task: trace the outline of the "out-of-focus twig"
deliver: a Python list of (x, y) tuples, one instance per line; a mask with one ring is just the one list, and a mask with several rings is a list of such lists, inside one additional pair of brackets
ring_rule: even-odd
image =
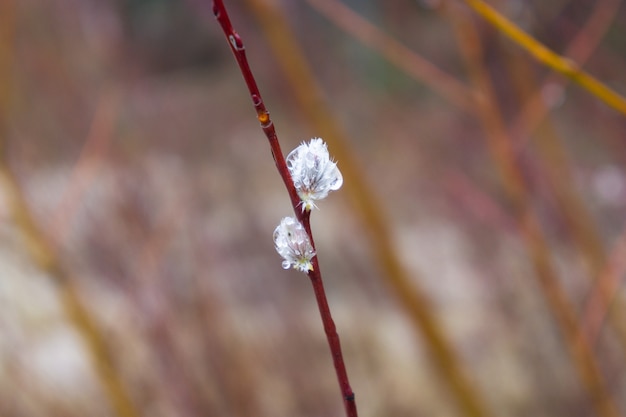
[(445, 335), (425, 293), (417, 284), (418, 280), (407, 272), (400, 260), (394, 244), (392, 234), (386, 221), (380, 204), (366, 183), (364, 174), (357, 162), (348, 140), (322, 97), (321, 90), (304, 57), (282, 13), (266, 1), (260, 0), (249, 0), (248, 3), (258, 20), (275, 54), (304, 113), (321, 136), (325, 138), (331, 146), (336, 157), (341, 163), (341, 168), (347, 185), (345, 189), (350, 195), (354, 208), (354, 213), (361, 217), (364, 230), (368, 232), (372, 249), (384, 273), (384, 277), (405, 310), (417, 331), (423, 335), (426, 346), (437, 368), (453, 394), (460, 411), (464, 415), (474, 417), (485, 417), (490, 415), (484, 402), (475, 386), (466, 375), (457, 356)]
[(365, 45), (375, 50), (390, 62), (415, 79), (419, 80), (458, 107), (466, 112), (471, 113), (475, 111), (475, 99), (472, 90), (461, 82), (438, 68), (433, 64), (375, 26), (337, 0), (307, 0), (308, 4), (344, 31), (360, 41)]
[[(604, 251), (601, 240), (592, 219), (580, 198), (572, 182), (569, 158), (549, 117), (545, 117), (538, 125), (533, 127), (535, 139), (532, 143), (537, 151), (537, 155), (534, 162), (541, 172), (540, 176), (542, 181), (549, 184), (550, 190), (567, 226), (567, 231), (571, 233), (574, 242), (578, 247), (582, 257), (586, 263), (588, 274), (592, 278), (604, 265)], [(506, 53), (508, 66), (514, 88), (517, 92), (521, 102), (528, 102), (530, 93), (536, 88), (535, 77), (526, 58), (521, 56), (519, 52), (513, 51)], [(536, 108), (545, 115), (548, 116), (548, 109), (544, 101), (535, 101)], [(517, 139), (510, 133), (510, 140)], [(513, 146), (518, 145), (520, 141), (516, 141)], [(522, 151), (517, 147), (518, 154)]]
[(33, 219), (16, 179), (11, 172), (7, 169), (5, 161), (0, 161), (0, 186), (6, 190), (11, 210), (16, 224), (24, 236), (27, 249), (37, 265), (51, 277), (57, 286), (64, 308), (69, 320), (76, 328), (86, 344), (94, 365), (98, 377), (104, 388), (113, 409), (119, 417), (134, 417), (139, 416), (114, 365), (111, 353), (107, 347), (103, 336), (90, 312), (85, 306), (67, 272), (62, 265), (53, 248)]
[(74, 167), (70, 180), (53, 217), (48, 233), (55, 242), (62, 243), (63, 235), (66, 231), (72, 217), (75, 213), (83, 192), (94, 179), (103, 161), (107, 148), (110, 143), (112, 130), (119, 104), (120, 92), (115, 90), (108, 90), (103, 93), (98, 102), (93, 120), (80, 155)]
[[(184, 190), (176, 199), (160, 207), (154, 223), (156, 227), (150, 231), (150, 236), (138, 250), (137, 262), (132, 274), (137, 283), (128, 289), (128, 297), (139, 311), (140, 316), (145, 318), (144, 324), (145, 337), (152, 346), (151, 365), (163, 381), (167, 381), (169, 387), (163, 395), (178, 409), (181, 416), (199, 416), (203, 414), (205, 398), (194, 383), (189, 361), (185, 362), (175, 334), (175, 326), (170, 325), (179, 312), (172, 304), (172, 293), (168, 294), (159, 279), (169, 246), (172, 242), (174, 233), (180, 229), (182, 223), (188, 219), (189, 196)], [(248, 405), (249, 401), (242, 400), (234, 406), (240, 407)], [(238, 413), (233, 415), (247, 416), (253, 413), (248, 406), (247, 413)], [(238, 380), (242, 376), (237, 374)]]
[(472, 9), (514, 42), (527, 51), (538, 60), (560, 74), (568, 77), (611, 107), (626, 115), (626, 99), (581, 69), (579, 65), (571, 59), (562, 57), (549, 49), (519, 28), (491, 7), (481, 0), (462, 0)]
[[(602, 0), (596, 4), (589, 18), (585, 23), (583, 27), (569, 44), (566, 49), (565, 55), (570, 57), (581, 66), (588, 60), (610, 26), (610, 24), (617, 14), (617, 10), (623, 0)], [(527, 99), (522, 109), (509, 128), (512, 135), (516, 140), (518, 149), (522, 147), (528, 136), (548, 113), (550, 109), (550, 103), (546, 103), (546, 91), (548, 87), (558, 94), (563, 94), (562, 90), (565, 86), (567, 79), (555, 74), (550, 74)]]
[(531, 197), (516, 158), (512, 140), (508, 135), (500, 112), (489, 74), (483, 63), (483, 55), (482, 46), (475, 27), (464, 11), (449, 1), (447, 11), (451, 19), (471, 77), (484, 98), (480, 103), (479, 110), (486, 135), (487, 144), (497, 168), (510, 204), (510, 208), (520, 225), (522, 236), (531, 258), (538, 281), (548, 304), (563, 334), (566, 345), (582, 381), (589, 393), (598, 414), (605, 417), (615, 417), (620, 415), (617, 408), (607, 390), (601, 373), (591, 350), (586, 343), (580, 343), (578, 322), (575, 312), (562, 287), (551, 263), (549, 247), (531, 203)]
[(120, 417), (137, 417), (138, 414), (123, 384), (120, 376), (114, 366), (111, 354), (108, 350), (103, 336), (89, 311), (82, 302), (75, 286), (57, 255), (53, 246), (32, 217), (28, 206), (17, 180), (8, 167), (6, 151), (7, 142), (6, 138), (8, 121), (7, 116), (10, 110), (11, 75), (13, 32), (15, 16), (15, 3), (11, 1), (0, 2), (0, 187), (5, 190), (10, 210), (17, 227), (23, 235), (26, 247), (36, 264), (53, 279), (58, 289), (65, 312), (82, 337), (92, 358), (96, 374), (104, 388), (114, 412)]
[(454, 201), (454, 205), (462, 210), (462, 212), (472, 216), (481, 223), (485, 223), (499, 230), (504, 230), (512, 234), (519, 233), (518, 226), (515, 219), (506, 211), (504, 206), (489, 195), (477, 184), (469, 178), (462, 172), (449, 169), (442, 180), (444, 190)]
[[(534, 130), (536, 139), (531, 143), (538, 152), (534, 162), (538, 169), (541, 181), (547, 183), (556, 206), (566, 225), (566, 232), (570, 234), (574, 244), (577, 248), (587, 275), (592, 282), (602, 278), (606, 268), (606, 255), (597, 226), (590, 215), (572, 180), (568, 155), (550, 119), (548, 108), (543, 100), (533, 100), (530, 96), (536, 88), (533, 71), (529, 67), (529, 61), (520, 56), (520, 51), (509, 51), (506, 61), (515, 87), (523, 102), (535, 104), (537, 110), (532, 113), (543, 116), (543, 120), (535, 119), (538, 125), (522, 127), (529, 134)], [(625, 352), (626, 350), (626, 322), (622, 319), (624, 303), (622, 299), (616, 299), (616, 308), (610, 316), (610, 323)], [(589, 20), (596, 23), (584, 26), (597, 31), (590, 37), (597, 39), (597, 32), (606, 28), (598, 27), (598, 20), (595, 16), (605, 13), (596, 11)], [(615, 0), (606, 0), (595, 7), (603, 9), (604, 3), (615, 3)], [(589, 46), (583, 42), (585, 55), (591, 53)], [(517, 139), (516, 144), (519, 150), (520, 138), (515, 138), (511, 133), (512, 139)], [(601, 21), (607, 23), (606, 19)]]
[(15, 32), (16, 6), (15, 0), (8, 0), (0, 3), (0, 158), (6, 151), (5, 147), (8, 130), (10, 107), (13, 92), (12, 90), (13, 50)]
[(626, 231), (624, 231), (613, 247), (606, 269), (601, 273), (588, 299), (582, 316), (581, 339), (580, 343), (586, 343), (590, 345), (594, 345), (598, 338), (602, 324), (607, 316), (611, 303), (615, 298), (619, 289), (624, 276), (626, 275)]

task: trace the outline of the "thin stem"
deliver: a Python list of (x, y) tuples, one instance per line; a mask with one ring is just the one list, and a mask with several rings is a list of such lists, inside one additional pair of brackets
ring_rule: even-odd
[[(308, 274), (312, 284), (322, 320), (324, 329), (332, 354), (333, 362), (342, 394), (347, 416), (352, 417), (357, 417), (355, 395), (351, 388), (344, 362), (338, 334), (329, 307), (324, 288), (320, 269), (317, 256), (312, 259), (313, 269)], [(305, 211), (303, 218), (303, 224), (311, 240), (311, 244), (315, 247), (310, 226), (310, 211)]]
[(385, 217), (382, 203), (368, 185), (364, 171), (357, 160), (346, 134), (323, 98), (322, 90), (300, 48), (293, 32), (279, 9), (262, 0), (246, 0), (261, 26), (296, 99), (309, 121), (333, 149), (333, 154), (341, 163), (341, 170), (345, 181), (351, 185), (345, 189), (353, 206), (353, 213), (361, 219), (362, 228), (366, 232), (374, 254), (383, 272), (382, 276), (402, 306), (416, 331), (422, 336), (431, 359), (440, 373), (442, 381), (446, 384), (462, 415), (469, 417), (487, 417), (491, 415), (476, 385), (464, 370), (461, 361), (432, 308), (430, 300), (414, 273), (410, 273), (400, 260), (391, 229)]
[[(268, 139), (277, 168), (287, 188), (294, 212), (299, 221), (303, 224), (313, 246), (315, 247), (310, 225), (310, 212), (301, 210), (301, 202), (294, 185), (281, 149), (273, 123), (263, 101), (254, 77), (248, 63), (243, 42), (234, 29), (222, 0), (213, 0), (213, 12), (223, 30), (238, 63), (242, 74), (247, 85), (262, 129)], [(317, 256), (312, 259), (313, 269), (308, 274), (312, 284), (332, 357), (346, 412), (347, 417), (357, 417), (357, 412), (354, 393), (351, 389), (336, 328), (329, 307), (324, 288)]]
[(302, 221), (302, 214), (298, 213), (297, 206), (300, 201), (294, 186), (281, 149), (273, 123), (263, 101), (255, 79), (249, 66), (245, 51), (245, 47), (241, 38), (233, 27), (225, 7), (222, 0), (214, 0), (213, 5), (213, 12), (229, 42), (230, 47), (237, 61), (251, 96), (255, 110), (262, 129), (268, 139), (276, 166), (285, 184), (298, 219)]

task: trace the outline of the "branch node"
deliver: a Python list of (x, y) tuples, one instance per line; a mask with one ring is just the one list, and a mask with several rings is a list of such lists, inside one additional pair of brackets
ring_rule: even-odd
[(242, 41), (240, 37), (237, 33), (233, 33), (228, 35), (228, 38), (235, 51), (241, 51), (245, 50), (245, 48)]
[(261, 124), (261, 126), (265, 128), (269, 126), (271, 123), (269, 112), (265, 111), (260, 111), (257, 116), (257, 118)]

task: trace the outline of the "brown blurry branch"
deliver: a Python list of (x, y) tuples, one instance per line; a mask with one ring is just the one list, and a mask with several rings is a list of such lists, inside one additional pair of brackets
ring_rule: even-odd
[[(538, 152), (534, 162), (539, 169), (541, 178), (549, 184), (552, 197), (567, 226), (566, 231), (570, 234), (583, 262), (589, 279), (593, 282), (603, 277), (607, 268), (605, 250), (596, 225), (578, 192), (572, 178), (568, 156), (561, 139), (551, 121), (549, 107), (543, 99), (535, 99), (544, 89), (538, 86), (529, 61), (518, 51), (501, 51), (508, 57), (504, 61), (508, 64), (509, 72), (524, 108), (522, 114), (532, 113), (535, 118), (527, 121), (533, 125), (524, 126), (520, 125), (511, 129), (511, 139), (516, 141), (517, 152), (521, 152), (529, 137), (531, 132), (535, 132), (536, 139), (531, 143)], [(597, 4), (584, 26), (567, 48), (570, 54), (583, 62), (590, 56), (610, 24), (613, 17), (610, 13), (619, 5), (620, 0), (605, 0)], [(624, 307), (623, 297), (615, 300), (617, 309), (609, 316), (610, 322), (623, 349), (626, 353), (626, 323), (623, 319)], [(562, 85), (566, 82), (561, 77), (550, 76), (554, 81)], [(516, 137), (522, 131), (528, 136)]]
[(0, 2), (0, 158), (5, 152), (6, 135), (8, 134), (8, 127), (10, 108), (13, 93), (11, 84), (13, 67), (13, 48), (15, 37), (16, 4), (14, 0)]
[(436, 318), (425, 293), (418, 285), (419, 280), (409, 274), (398, 257), (391, 233), (380, 203), (364, 180), (365, 176), (358, 164), (353, 151), (345, 134), (323, 100), (321, 90), (284, 17), (278, 9), (261, 0), (248, 0), (251, 9), (258, 20), (275, 56), (282, 68), (301, 108), (319, 134), (326, 139), (333, 149), (337, 160), (341, 161), (342, 172), (348, 186), (344, 188), (350, 195), (355, 213), (361, 217), (364, 230), (369, 233), (370, 244), (384, 273), (384, 277), (406, 311), (416, 331), (422, 334), (427, 348), (437, 368), (450, 388), (462, 415), (476, 417), (484, 417), (490, 415), (478, 391), (462, 369), (461, 363)]
[[(130, 397), (114, 364), (113, 357), (95, 320), (83, 302), (73, 281), (58, 256), (54, 245), (49, 241), (44, 233), (32, 216), (26, 200), (17, 179), (8, 167), (6, 156), (6, 148), (5, 131), (0, 139), (0, 185), (6, 192), (9, 206), (15, 224), (24, 237), (26, 248), (36, 265), (43, 271), (49, 275), (56, 285), (63, 307), (68, 318), (75, 327), (82, 338), (91, 357), (96, 374), (103, 387), (112, 408), (116, 415), (122, 417), (139, 417), (138, 413), (131, 401)], [(10, 61), (0, 57), (0, 62), (5, 63)], [(4, 117), (7, 113), (1, 113), (0, 118)], [(7, 15), (0, 13), (5, 19)], [(1, 23), (0, 27), (7, 27)], [(9, 91), (4, 89), (0, 92)]]
[[(190, 219), (188, 211), (190, 197), (187, 192), (160, 208), (154, 222), (155, 226), (149, 237), (138, 249), (136, 267), (131, 275), (136, 278), (137, 284), (128, 288), (127, 294), (130, 300), (139, 311), (141, 316), (146, 318), (144, 332), (145, 337), (152, 346), (150, 363), (163, 380), (167, 381), (168, 387), (162, 395), (173, 403), (182, 416), (199, 416), (209, 407), (206, 403), (206, 396), (194, 382), (194, 373), (192, 367), (197, 366), (195, 362), (182, 361), (183, 354), (177, 342), (176, 326), (172, 326), (173, 317), (180, 313), (172, 303), (171, 296), (164, 291), (164, 287), (158, 280), (160, 269), (167, 254), (167, 250), (173, 239), (175, 233), (186, 219)], [(244, 408), (246, 412), (235, 413), (234, 415), (249, 416), (255, 411), (250, 407), (250, 401), (241, 400), (234, 406)], [(203, 331), (199, 331), (197, 337), (204, 340), (208, 335)], [(243, 371), (237, 370), (237, 378), (242, 378)]]
[[(605, 256), (601, 241), (594, 224), (584, 204), (580, 199), (569, 176), (567, 156), (557, 137), (555, 129), (545, 120), (550, 113), (550, 103), (546, 103), (545, 90), (547, 86), (563, 89), (569, 80), (553, 73), (537, 87), (531, 80), (534, 76), (530, 70), (528, 61), (521, 59), (518, 53), (511, 52), (512, 60), (507, 60), (524, 104), (509, 130), (510, 136), (515, 142), (516, 152), (520, 152), (530, 134), (536, 130), (540, 138), (537, 142), (538, 149), (545, 161), (544, 168), (559, 206), (582, 256), (587, 260), (590, 278), (597, 278), (605, 268)], [(378, 52), (406, 73), (427, 85), (461, 109), (476, 113), (474, 96), (469, 88), (439, 70), (430, 63), (389, 36), (338, 1), (334, 0), (307, 0), (308, 4), (347, 33)], [(584, 25), (566, 49), (566, 55), (582, 65), (589, 59), (613, 20), (622, 0), (603, 0), (596, 5)], [(612, 319), (612, 323), (623, 346), (626, 346), (626, 332), (619, 316)], [(491, 200), (490, 205), (496, 207), (496, 203)]]
[(96, 374), (104, 388), (113, 409), (119, 417), (135, 417), (139, 415), (135, 409), (114, 365), (112, 355), (107, 346), (103, 336), (90, 312), (85, 306), (67, 272), (61, 264), (52, 246), (47, 240), (33, 219), (16, 179), (3, 161), (0, 165), (0, 183), (7, 193), (11, 210), (16, 224), (24, 236), (28, 252), (41, 270), (46, 272), (54, 281), (59, 292), (64, 309), (70, 321), (76, 328), (83, 339), (90, 354), (95, 368)]
[(612, 251), (605, 269), (599, 276), (593, 289), (588, 299), (582, 316), (581, 343), (587, 343), (592, 346), (596, 343), (603, 323), (609, 313), (610, 306), (616, 299), (619, 290), (626, 272), (626, 229), (615, 244)]
[(455, 29), (460, 47), (466, 61), (470, 75), (477, 88), (483, 93), (478, 108), (485, 131), (487, 144), (501, 179), (502, 184), (508, 196), (510, 207), (520, 226), (522, 237), (531, 258), (540, 287), (563, 335), (573, 362), (598, 414), (607, 417), (615, 417), (620, 415), (617, 408), (608, 392), (602, 375), (589, 345), (579, 339), (580, 329), (574, 309), (561, 286), (551, 263), (549, 248), (537, 216), (532, 206), (531, 196), (518, 163), (512, 140), (507, 133), (488, 72), (483, 63), (483, 55), (482, 46), (476, 28), (464, 11), (449, 2), (447, 10)]
[[(535, 139), (532, 143), (533, 147), (537, 152), (537, 157), (533, 162), (539, 169), (542, 180), (548, 183), (558, 209), (561, 213), (575, 244), (585, 263), (587, 274), (591, 279), (595, 279), (600, 270), (604, 267), (605, 257), (603, 245), (595, 224), (576, 189), (572, 179), (569, 158), (555, 127), (549, 116), (549, 110), (544, 101), (535, 101), (537, 112), (545, 115), (538, 125), (532, 127)], [(529, 102), (529, 93), (536, 89), (537, 85), (534, 74), (527, 59), (517, 52), (513, 51), (507, 54), (503, 51), (507, 56), (506, 60), (514, 89), (517, 93), (521, 102)], [(515, 141), (513, 145), (516, 149), (516, 153), (520, 155), (522, 150), (518, 145), (522, 140), (509, 133), (510, 140)]]
[(89, 185), (95, 178), (101, 167), (112, 136), (112, 131), (117, 114), (121, 92), (114, 90), (104, 92), (98, 101), (94, 117), (81, 152), (75, 165), (67, 187), (52, 219), (48, 234), (55, 242), (63, 242), (63, 236), (69, 225), (76, 211), (81, 200), (81, 196), (86, 190)]
[(472, 89), (438, 68), (433, 64), (375, 26), (337, 0), (306, 0), (309, 5), (341, 29), (359, 41), (364, 45), (371, 48), (407, 74), (426, 85), (459, 108), (468, 113), (473, 113), (475, 109), (475, 98)]

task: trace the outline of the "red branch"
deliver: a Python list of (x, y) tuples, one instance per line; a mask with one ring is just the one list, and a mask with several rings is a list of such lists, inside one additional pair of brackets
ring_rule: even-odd
[[(233, 27), (222, 0), (213, 0), (213, 13), (221, 26), (239, 66), (247, 86), (262, 129), (269, 142), (276, 166), (285, 184), (296, 216), (303, 225), (310, 239), (313, 248), (315, 248), (310, 225), (310, 211), (302, 211), (301, 202), (294, 185), (281, 149), (273, 123), (263, 101), (254, 77), (248, 63), (243, 42)], [(341, 350), (340, 342), (327, 300), (317, 257), (312, 258), (313, 268), (308, 274), (313, 286), (324, 329), (331, 352), (347, 416), (352, 417), (357, 417), (357, 412), (354, 392), (351, 389)]]

